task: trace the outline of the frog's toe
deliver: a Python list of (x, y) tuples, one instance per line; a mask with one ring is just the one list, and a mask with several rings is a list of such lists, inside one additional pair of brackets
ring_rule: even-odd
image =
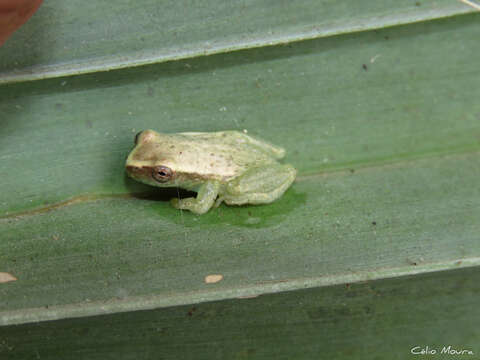
[(216, 200), (213, 206), (215, 208), (219, 207), (220, 205), (224, 200), (225, 199), (221, 196), (219, 196)]

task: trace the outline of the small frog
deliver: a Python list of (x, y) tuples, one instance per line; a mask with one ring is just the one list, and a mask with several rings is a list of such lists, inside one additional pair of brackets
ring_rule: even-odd
[(158, 133), (152, 130), (144, 130), (135, 136), (135, 146), (126, 160), (126, 173), (135, 180), (154, 186), (163, 187), (178, 187), (197, 192), (197, 198), (171, 199), (171, 203), (175, 208), (189, 210), (197, 214), (204, 214), (213, 206), (217, 207), (223, 202), (232, 205), (271, 203), (281, 196), (294, 181), (296, 174), (295, 168), (288, 164), (281, 164), (276, 161), (284, 157), (285, 150), (237, 131), (207, 132), (191, 132), (171, 134)]

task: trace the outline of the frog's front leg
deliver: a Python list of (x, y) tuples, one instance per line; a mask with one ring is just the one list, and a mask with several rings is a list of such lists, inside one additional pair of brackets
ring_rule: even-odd
[(203, 214), (207, 212), (213, 205), (217, 197), (220, 185), (217, 181), (209, 181), (200, 186), (196, 198), (191, 197), (189, 198), (181, 199), (175, 198), (171, 199), (171, 203), (174, 208), (180, 209), (189, 210), (197, 214)]
[(228, 183), (223, 194), (221, 195), (221, 199), (227, 204), (239, 205), (246, 204), (258, 204), (271, 203), (282, 195), (294, 181), (296, 176), (296, 169), (292, 166), (288, 164), (280, 164), (276, 163), (267, 165), (260, 167), (252, 168), (239, 177)]

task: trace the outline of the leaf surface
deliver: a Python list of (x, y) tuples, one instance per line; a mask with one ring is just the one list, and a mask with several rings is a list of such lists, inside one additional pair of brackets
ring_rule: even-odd
[[(51, 41), (36, 49), (46, 56), (34, 59), (31, 47), (24, 47), (22, 69), (32, 69), (31, 78), (8, 78), (13, 72), (15, 36), (0, 51), (6, 81), (0, 88), (1, 135), (0, 148), (0, 271), (11, 274), (18, 280), (0, 285), (0, 325), (177, 305), (206, 301), (478, 265), (480, 257), (479, 233), (480, 199), (480, 125), (479, 17), (477, 13), (418, 23), (402, 20), (405, 13), (398, 9), (388, 16), (405, 25), (386, 28), (372, 6), (357, 13), (340, 1), (306, 2), (310, 6), (329, 6), (343, 16), (315, 18), (310, 7), (292, 9), (289, 2), (274, 8), (291, 21), (277, 24), (288, 35), (302, 33), (294, 28), (314, 23), (328, 30), (313, 39), (293, 42), (285, 35), (280, 46), (267, 39), (250, 50), (239, 34), (251, 34), (227, 16), (238, 16), (244, 27), (255, 29), (255, 42), (272, 26), (262, 22), (261, 9), (240, 13), (208, 7), (210, 16), (231, 33), (206, 28), (201, 11), (194, 16), (204, 31), (186, 31), (196, 24), (188, 21), (179, 41), (165, 35), (175, 31), (174, 18), (152, 12), (153, 2), (146, 1), (132, 13), (101, 24), (111, 31), (111, 39), (102, 43), (96, 16), (114, 16), (105, 9), (92, 16), (92, 48), (62, 55), (54, 51), (68, 37), (72, 37), (72, 48), (84, 35), (65, 30), (61, 36), (45, 35)], [(286, 160), (299, 170), (298, 180), (282, 198), (269, 206), (219, 207), (200, 217), (171, 208), (167, 200), (178, 192), (147, 187), (125, 178), (123, 165), (137, 131), (150, 128), (161, 132), (243, 130), (287, 148)], [(152, 50), (169, 54), (143, 66), (131, 61), (130, 55)], [(199, 48), (208, 53), (203, 39), (219, 39), (230, 44), (213, 56), (198, 56)], [(166, 21), (161, 31), (127, 19), (141, 11), (153, 21)], [(354, 32), (349, 17), (358, 21), (369, 18), (369, 31)], [(417, 6), (413, 1), (405, 12), (418, 8), (418, 20), (429, 14), (427, 2)], [(461, 3), (436, 1), (437, 9), (466, 9)], [(49, 11), (59, 12), (67, 8), (46, 6), (38, 12), (38, 22), (44, 21)], [(60, 23), (78, 15), (77, 21), (89, 21), (73, 10), (64, 17), (51, 15)], [(132, 25), (148, 38), (145, 45), (133, 41)], [(188, 55), (177, 56), (172, 47), (190, 46)], [(31, 81), (37, 78), (71, 74), (76, 71), (89, 74)], [(120, 46), (118, 54), (111, 49), (115, 40), (139, 47)], [(223, 275), (221, 280), (207, 285), (205, 276)], [(340, 32), (328, 21), (345, 24)], [(45, 67), (55, 68), (58, 73), (49, 73)], [(77, 70), (62, 68), (66, 64)]]

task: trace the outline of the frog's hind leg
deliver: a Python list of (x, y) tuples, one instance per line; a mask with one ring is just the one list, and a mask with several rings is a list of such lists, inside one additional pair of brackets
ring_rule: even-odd
[(251, 169), (238, 178), (227, 184), (225, 192), (221, 197), (224, 202), (231, 205), (254, 204), (258, 204), (271, 203), (281, 196), (295, 180), (296, 170), (290, 165), (283, 165), (277, 163)]

